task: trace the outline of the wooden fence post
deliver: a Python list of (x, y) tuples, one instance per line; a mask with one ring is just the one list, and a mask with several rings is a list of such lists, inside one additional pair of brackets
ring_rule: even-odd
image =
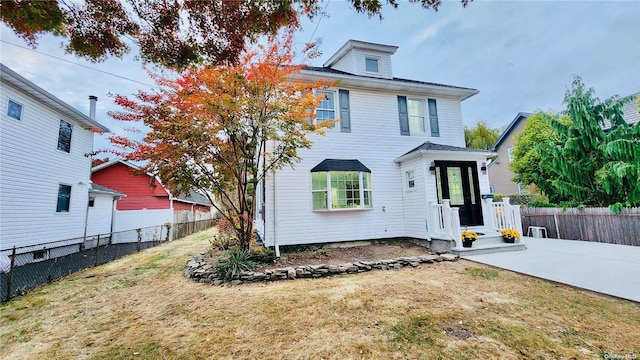
[(167, 223), (165, 226), (167, 230), (166, 239), (167, 243), (169, 241), (170, 237), (171, 224)]
[(142, 234), (141, 233), (142, 230), (139, 227), (137, 230), (136, 228), (137, 236), (137, 251), (138, 253), (141, 249)]
[(11, 298), (12, 286), (13, 278), (15, 263), (16, 251), (16, 247), (14, 246), (12, 250), (10, 265), (10, 269), (8, 274), (7, 283), (7, 288), (6, 301), (9, 301)]
[(94, 267), (98, 265), (99, 248), (100, 236), (99, 234), (97, 237), (95, 251), (95, 256)]

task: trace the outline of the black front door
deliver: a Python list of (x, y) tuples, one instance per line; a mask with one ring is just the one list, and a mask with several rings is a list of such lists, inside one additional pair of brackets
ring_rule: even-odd
[(443, 199), (449, 199), (452, 207), (459, 207), (459, 212), (461, 225), (466, 226), (474, 226), (483, 224), (481, 199), (479, 189), (477, 167), (475, 162), (436, 161), (436, 172), (438, 192), (438, 200), (440, 204)]

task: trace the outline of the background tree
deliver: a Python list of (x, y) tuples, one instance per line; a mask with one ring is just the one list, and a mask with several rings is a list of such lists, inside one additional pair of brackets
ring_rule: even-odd
[[(319, 13), (322, 0), (186, 0), (182, 1), (150, 0), (86, 0), (82, 2), (69, 0), (2, 0), (0, 14), (2, 21), (35, 48), (38, 36), (48, 33), (69, 38), (67, 52), (95, 61), (101, 61), (110, 56), (120, 57), (130, 49), (125, 39), (132, 38), (140, 48), (140, 55), (143, 60), (181, 69), (189, 65), (204, 62), (216, 64), (235, 63), (245, 47), (246, 41), (255, 39), (258, 35), (274, 35), (283, 27), (298, 28), (300, 16), (314, 17)], [(396, 8), (400, 0), (348, 0), (356, 12), (382, 18), (382, 8), (385, 3)], [(442, 0), (410, 0), (425, 9), (438, 10)], [(460, 0), (464, 7), (473, 0)]]
[(233, 225), (235, 236), (245, 250), (250, 248), (253, 232), (254, 204), (257, 184), (273, 171), (299, 162), (297, 148), (310, 148), (311, 142), (306, 136), (314, 133), (323, 134), (323, 128), (330, 126), (331, 122), (321, 121), (315, 126), (309, 121), (315, 117), (314, 111), (321, 99), (310, 90), (326, 85), (320, 82), (305, 84), (287, 81), (287, 77), (302, 68), (291, 64), (291, 34), (283, 40), (244, 54), (237, 65), (191, 67), (181, 74), (175, 74), (177, 78), (155, 77), (161, 90), (151, 93), (140, 92), (132, 99), (117, 94), (114, 101), (126, 110), (110, 114), (117, 120), (143, 122), (150, 130), (141, 142), (118, 136), (109, 139), (122, 150), (114, 151), (117, 155), (133, 161), (144, 161), (143, 170), (158, 176), (174, 193), (185, 193), (191, 190), (198, 190), (206, 194), (220, 213)]
[(637, 206), (640, 202), (640, 126), (629, 126), (623, 117), (622, 106), (633, 98), (621, 99), (614, 97), (601, 101), (596, 98), (592, 88), (586, 90), (580, 78), (576, 77), (565, 96), (564, 102), (567, 106), (566, 115), (570, 121), (566, 123), (557, 118), (547, 117), (558, 139), (541, 145), (539, 151), (541, 155), (540, 168), (549, 170), (546, 180), (551, 182), (550, 197), (561, 199), (575, 205), (579, 204), (601, 206), (611, 205), (618, 208), (624, 206)]
[(541, 161), (542, 157), (540, 145), (552, 142), (557, 142), (559, 139), (551, 125), (551, 119), (565, 123), (569, 121), (566, 117), (562, 119), (557, 115), (550, 113), (546, 113), (538, 112), (528, 117), (523, 131), (515, 136), (512, 153), (514, 160), (510, 163), (509, 168), (517, 175), (511, 180), (524, 185), (529, 185), (533, 184), (545, 194), (549, 197), (551, 202), (555, 202), (561, 200), (555, 197), (556, 193), (551, 182), (556, 173), (551, 169), (541, 167)]
[(465, 140), (466, 147), (478, 149), (490, 150), (499, 137), (500, 135), (500, 130), (488, 127), (485, 122), (479, 121), (474, 128), (469, 128), (465, 126), (464, 132)]

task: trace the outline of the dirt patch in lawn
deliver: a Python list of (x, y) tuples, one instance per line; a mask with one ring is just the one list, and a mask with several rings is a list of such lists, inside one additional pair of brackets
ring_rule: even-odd
[(273, 267), (278, 267), (327, 264), (333, 265), (363, 261), (388, 260), (400, 257), (433, 254), (428, 249), (416, 244), (404, 241), (391, 241), (389, 242), (374, 242), (366, 245), (339, 247), (326, 247), (313, 250), (290, 249), (281, 252), (281, 257), (275, 261)]

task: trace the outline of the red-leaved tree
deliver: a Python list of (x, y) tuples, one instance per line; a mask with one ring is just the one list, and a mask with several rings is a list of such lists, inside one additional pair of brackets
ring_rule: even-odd
[(117, 95), (114, 101), (125, 110), (110, 114), (114, 119), (143, 123), (151, 129), (141, 142), (114, 135), (110, 139), (120, 150), (113, 151), (124, 159), (144, 162), (143, 170), (156, 175), (175, 193), (185, 193), (191, 190), (198, 190), (207, 195), (219, 212), (234, 225), (236, 238), (244, 249), (250, 249), (253, 232), (254, 205), (257, 183), (275, 170), (293, 165), (300, 160), (296, 150), (312, 146), (307, 135), (314, 133), (323, 134), (323, 129), (331, 125), (329, 121), (309, 122), (315, 117), (314, 110), (322, 99), (310, 90), (327, 86), (321, 82), (304, 84), (287, 80), (289, 76), (302, 68), (292, 64), (292, 35), (287, 35), (283, 39), (244, 53), (237, 65), (202, 67), (192, 67), (172, 78), (155, 76), (160, 89), (153, 93), (140, 92), (133, 98)]

